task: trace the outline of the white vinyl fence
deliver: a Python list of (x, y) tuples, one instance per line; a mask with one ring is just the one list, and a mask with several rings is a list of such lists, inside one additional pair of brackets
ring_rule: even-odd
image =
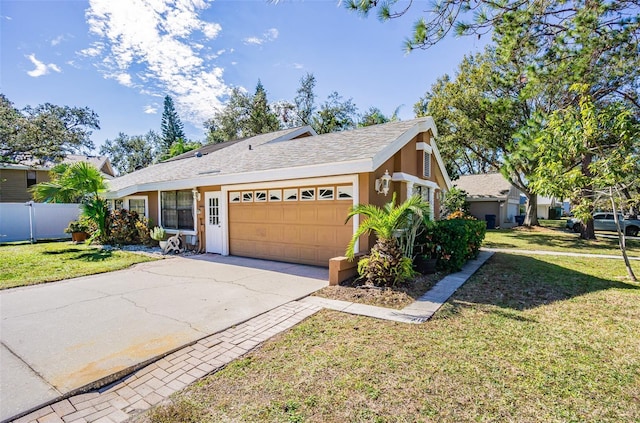
[(29, 202), (27, 203), (0, 203), (0, 243), (5, 242), (50, 239), (70, 238), (70, 234), (63, 233), (70, 221), (78, 219), (80, 212), (80, 204), (50, 204)]

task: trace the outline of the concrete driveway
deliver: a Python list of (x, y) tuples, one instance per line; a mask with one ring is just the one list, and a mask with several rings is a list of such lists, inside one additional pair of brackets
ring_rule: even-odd
[(0, 291), (0, 420), (4, 420), (69, 393), (91, 385), (112, 375), (130, 371), (133, 367), (291, 301), (305, 296), (327, 285), (328, 270), (315, 267), (207, 254), (189, 257), (176, 257), (138, 265), (126, 270), (36, 286)]

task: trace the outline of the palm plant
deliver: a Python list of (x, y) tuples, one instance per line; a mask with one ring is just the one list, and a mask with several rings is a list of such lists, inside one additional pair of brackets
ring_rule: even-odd
[(51, 180), (37, 184), (32, 187), (31, 191), (35, 200), (39, 202), (66, 203), (82, 202), (82, 200), (98, 196), (98, 194), (106, 188), (103, 177), (99, 170), (92, 165), (86, 162), (78, 162), (71, 165), (61, 164), (54, 167), (50, 172)]
[(63, 164), (57, 165), (50, 171), (51, 181), (37, 184), (31, 189), (34, 199), (41, 202), (68, 203), (82, 202), (82, 215), (95, 224), (97, 231), (93, 234), (92, 239), (106, 234), (106, 221), (108, 213), (105, 200), (99, 196), (106, 187), (103, 176), (97, 168), (86, 162), (78, 162), (71, 165)]
[(396, 205), (396, 194), (394, 193), (391, 201), (381, 208), (370, 204), (360, 204), (352, 207), (347, 218), (347, 223), (354, 215), (361, 215), (365, 217), (354, 234), (347, 247), (346, 256), (352, 260), (355, 255), (355, 245), (360, 236), (373, 232), (377, 235), (377, 240), (369, 255), (360, 260), (358, 264), (359, 275), (375, 285), (393, 286), (397, 283), (414, 275), (411, 265), (413, 260), (405, 254), (397, 238), (408, 230), (412, 231), (416, 221), (422, 221), (429, 213), (429, 205), (416, 195), (409, 198), (400, 205)]

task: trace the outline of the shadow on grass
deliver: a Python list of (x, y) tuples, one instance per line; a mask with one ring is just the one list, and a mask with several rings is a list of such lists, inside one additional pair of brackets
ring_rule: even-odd
[[(475, 304), (494, 305), (506, 310), (495, 312), (506, 313), (505, 317), (518, 318), (517, 314), (511, 314), (508, 309), (522, 311), (584, 295), (593, 292), (611, 289), (640, 290), (640, 285), (602, 278), (565, 267), (527, 256), (496, 253), (450, 300), (449, 314), (454, 314)], [(593, 262), (595, 267), (602, 266), (600, 270), (605, 275), (611, 262), (601, 260)], [(624, 272), (622, 261), (620, 261), (621, 271)]]
[(86, 250), (81, 249), (77, 248), (64, 248), (59, 250), (55, 250), (43, 251), (42, 254), (47, 255), (58, 255), (74, 253), (78, 253), (86, 251)]
[(75, 259), (93, 262), (99, 261), (103, 261), (112, 257), (114, 252), (105, 250), (96, 250), (94, 251), (87, 251), (82, 254), (80, 254), (73, 259)]

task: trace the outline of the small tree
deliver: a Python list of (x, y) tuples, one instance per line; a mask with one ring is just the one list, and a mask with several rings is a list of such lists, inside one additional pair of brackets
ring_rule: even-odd
[(467, 192), (457, 187), (452, 187), (447, 193), (446, 191), (442, 204), (443, 212), (442, 214), (444, 218), (451, 214), (457, 211), (462, 213), (465, 215), (469, 215), (469, 209), (470, 205), (466, 199), (467, 195)]
[(168, 152), (174, 142), (181, 138), (185, 139), (184, 126), (178, 115), (171, 97), (167, 95), (164, 100), (164, 109), (161, 122), (162, 144), (161, 150), (164, 152)]
[(412, 259), (404, 254), (398, 239), (404, 231), (411, 227), (416, 219), (421, 221), (429, 212), (429, 205), (418, 196), (412, 196), (400, 205), (396, 205), (396, 197), (395, 192), (391, 201), (381, 208), (370, 204), (364, 205), (360, 204), (352, 207), (347, 218), (347, 223), (354, 215), (361, 215), (365, 217), (354, 234), (347, 247), (346, 256), (352, 260), (355, 256), (355, 245), (360, 236), (373, 232), (377, 235), (377, 240), (369, 255), (358, 262), (358, 270), (360, 275), (373, 285), (392, 286), (413, 276)]

